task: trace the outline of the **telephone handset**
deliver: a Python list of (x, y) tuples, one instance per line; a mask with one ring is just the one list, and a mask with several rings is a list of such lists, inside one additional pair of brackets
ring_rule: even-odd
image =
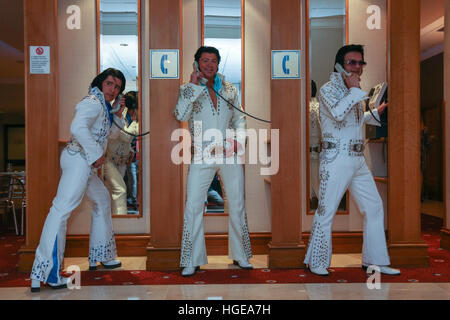
[(337, 63), (335, 64), (335, 68), (340, 74), (344, 73), (347, 77), (351, 75), (352, 74), (346, 71), (345, 70), (342, 66), (341, 64)]
[(115, 113), (119, 111), (121, 107), (119, 103), (122, 97), (122, 96), (120, 93), (115, 100), (111, 110), (110, 111), (111, 114)]
[[(193, 66), (194, 70), (198, 76), (199, 71), (200, 72), (199, 68), (198, 63), (197, 61), (194, 61)], [(209, 81), (205, 78), (201, 78), (200, 80), (199, 78), (199, 82), (205, 85)]]

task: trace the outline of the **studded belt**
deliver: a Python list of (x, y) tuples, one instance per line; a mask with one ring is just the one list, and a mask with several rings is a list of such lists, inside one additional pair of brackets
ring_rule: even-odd
[(337, 144), (333, 142), (329, 141), (322, 141), (321, 144), (321, 148), (325, 150), (328, 149), (332, 149), (336, 148)]
[(355, 152), (356, 152), (360, 153), (364, 151), (365, 147), (366, 146), (362, 143), (354, 143), (356, 144), (351, 144), (350, 147), (350, 151)]
[(351, 139), (349, 142), (349, 146), (348, 151), (349, 156), (363, 156), (364, 154), (365, 145), (361, 139), (354, 139), (356, 140)]
[(319, 153), (321, 152), (321, 147), (320, 145), (316, 145), (318, 146), (310, 147), (310, 152), (314, 152)]

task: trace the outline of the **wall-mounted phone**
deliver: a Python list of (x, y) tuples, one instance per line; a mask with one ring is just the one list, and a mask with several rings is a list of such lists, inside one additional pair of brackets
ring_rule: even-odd
[(335, 68), (340, 74), (344, 73), (347, 77), (351, 75), (352, 74), (346, 71), (345, 70), (342, 66), (341, 64), (337, 63), (335, 64)]
[[(195, 71), (197, 75), (199, 74), (200, 70), (199, 71), (199, 66), (197, 61), (194, 61), (193, 63), (194, 73)], [(202, 78), (198, 81), (201, 83), (205, 85), (209, 81), (205, 78)]]
[(120, 93), (115, 100), (113, 106), (112, 104), (112, 109), (110, 111), (111, 114), (115, 113), (119, 111), (121, 107), (119, 103), (122, 97), (122, 96)]

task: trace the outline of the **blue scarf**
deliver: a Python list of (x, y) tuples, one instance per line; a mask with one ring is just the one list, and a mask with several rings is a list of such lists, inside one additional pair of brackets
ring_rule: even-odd
[(113, 114), (111, 113), (112, 107), (110, 103), (106, 102), (106, 108), (107, 106), (108, 115), (110, 124), (110, 128), (112, 126), (113, 118)]
[[(222, 86), (222, 81), (220, 77), (216, 74), (214, 80), (214, 84), (213, 89), (217, 92), (219, 92)], [(206, 86), (205, 84), (201, 83), (201, 85)]]

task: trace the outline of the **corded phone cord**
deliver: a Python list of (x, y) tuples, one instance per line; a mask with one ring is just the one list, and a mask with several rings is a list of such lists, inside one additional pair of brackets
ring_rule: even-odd
[(116, 127), (117, 127), (123, 132), (127, 134), (136, 138), (140, 138), (144, 136), (149, 134), (150, 133), (149, 131), (142, 134), (135, 135), (124, 130), (113, 120), (115, 119), (112, 119), (112, 121)]
[(259, 121), (267, 123), (271, 123), (272, 122), (267, 120), (261, 119), (245, 112), (235, 106), (230, 102), (227, 100), (221, 95), (213, 88), (213, 89), (218, 96), (220, 97), (234, 108), (240, 112), (246, 115)]
[[(371, 109), (368, 105), (368, 102), (366, 102), (367, 104), (367, 108), (374, 119), (379, 123), (381, 127), (386, 127), (387, 125), (387, 123), (381, 121), (376, 118)], [(379, 115), (380, 117), (381, 120), (381, 115)]]

